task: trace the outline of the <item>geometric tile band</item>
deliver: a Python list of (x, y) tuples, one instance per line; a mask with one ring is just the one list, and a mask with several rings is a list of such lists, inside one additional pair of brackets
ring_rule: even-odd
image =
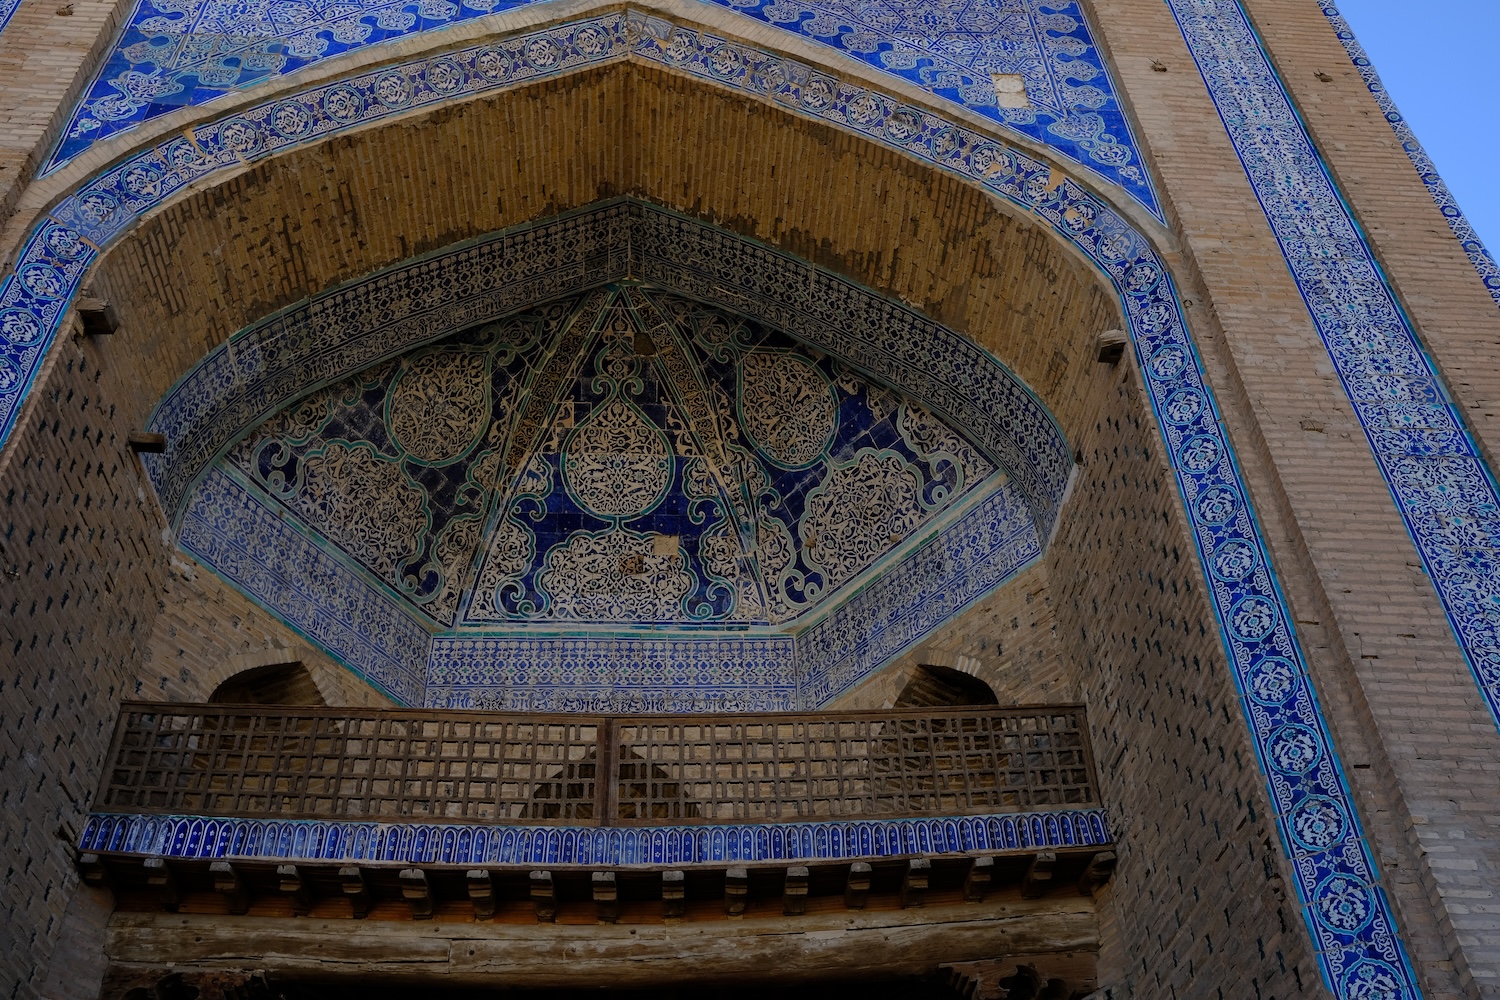
[(1500, 491), (1432, 362), (1308, 134), (1237, 0), (1171, 0), (1175, 15), (1309, 311), (1493, 718), (1500, 726)]
[(1492, 298), (1500, 305), (1500, 267), (1460, 209), (1456, 199), (1439, 174), (1436, 167), (1381, 81), (1370, 59), (1342, 14), (1331, 0), (1316, 0), (1397, 137), (1445, 220), (1483, 281)]
[(303, 862), (370, 862), (465, 865), (641, 865), (834, 860), (985, 851), (999, 852), (1109, 845), (1113, 839), (1104, 810), (1093, 809), (918, 819), (805, 822), (665, 827), (582, 827), (254, 820), (204, 817), (98, 813), (90, 815), (78, 845), (81, 851), (124, 852), (182, 859), (265, 858)]
[[(1163, 212), (1079, 0), (1008, 0), (963, 6), (947, 0), (914, 0), (876, 5), (850, 0), (706, 0), (771, 28), (822, 44), (1050, 148), (1128, 193), (1160, 220)], [(540, 0), (348, 0), (339, 3), (269, 0), (247, 5), (221, 0), (137, 0), (109, 55), (80, 101), (43, 173), (54, 170), (98, 142), (185, 106), (201, 105), (233, 91), (365, 47), (535, 4)], [(1021, 91), (998, 86), (1004, 80)]]
[[(1194, 538), (1225, 648), (1241, 692), (1241, 706), (1276, 813), (1283, 850), (1292, 863), (1298, 897), (1327, 982), (1340, 999), (1418, 996), (1389, 903), (1378, 884), (1354, 806), (1254, 516), (1172, 282), (1149, 242), (1113, 207), (1050, 165), (993, 137), (869, 88), (856, 86), (779, 55), (629, 9), (389, 67), (428, 103), (435, 103), (428, 81), (461, 82), (463, 94), (494, 92), (514, 84), (627, 57), (742, 94), (866, 139), (966, 180), (1023, 210), (1090, 258), (1119, 293), (1134, 347)], [(0, 381), (0, 432), (8, 438), (18, 404), (82, 276), (99, 252), (137, 218), (216, 170), (255, 162), (286, 148), (411, 109), (388, 109), (340, 81), (277, 99), (290, 135), (268, 126), (269, 105), (195, 128), (195, 141), (174, 137), (121, 161), (63, 199), (26, 245), (15, 277), (0, 294)], [(480, 61), (495, 74), (482, 85), (452, 72), (457, 58)], [(509, 60), (516, 44), (547, 52), (547, 71)]]

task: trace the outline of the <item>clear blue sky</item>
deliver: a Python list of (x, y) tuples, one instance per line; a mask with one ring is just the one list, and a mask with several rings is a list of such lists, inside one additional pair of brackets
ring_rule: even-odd
[(1495, 69), (1500, 60), (1500, 0), (1338, 0), (1338, 5), (1371, 58), (1387, 88), (1456, 197), (1458, 203), (1493, 255), (1500, 254), (1500, 91), (1495, 82)]

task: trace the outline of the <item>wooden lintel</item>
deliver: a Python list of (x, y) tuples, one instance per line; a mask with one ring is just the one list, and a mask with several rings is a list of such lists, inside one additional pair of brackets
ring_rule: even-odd
[(685, 872), (678, 870), (662, 871), (661, 886), (664, 919), (671, 920), (681, 919), (685, 911)]
[(343, 894), (350, 902), (353, 918), (362, 919), (368, 915), (370, 904), (370, 895), (361, 869), (356, 866), (340, 867), (338, 874)]
[(732, 867), (725, 872), (725, 889), (724, 908), (726, 915), (733, 917), (744, 916), (748, 894), (748, 870), (743, 867)]
[(994, 858), (990, 856), (982, 856), (972, 859), (964, 883), (964, 899), (969, 902), (983, 902), (991, 883), (994, 869)]
[(136, 453), (160, 454), (166, 450), (167, 442), (163, 434), (137, 430), (129, 432), (127, 440), (131, 450)]
[(241, 915), (248, 913), (250, 899), (244, 880), (232, 864), (226, 861), (216, 861), (210, 864), (210, 871), (215, 891), (225, 896), (230, 914)]
[(312, 909), (312, 893), (297, 866), (292, 864), (277, 865), (276, 873), (279, 880), (279, 891), (290, 898), (292, 908), (294, 915), (306, 915)]
[(180, 904), (181, 894), (177, 881), (165, 859), (158, 857), (145, 859), (146, 883), (155, 889), (162, 907), (169, 912), (176, 912)]
[(911, 858), (908, 863), (901, 887), (900, 901), (903, 908), (919, 907), (924, 904), (931, 866), (930, 860), (926, 858)]
[(494, 916), (496, 909), (494, 887), (490, 873), (482, 868), (466, 871), (465, 879), (469, 897), (471, 901), (476, 919), (488, 919)]
[(805, 913), (808, 893), (809, 869), (804, 866), (791, 866), (786, 870), (783, 900), (783, 914), (788, 915), (800, 915)]
[(1117, 863), (1117, 858), (1114, 852), (1104, 850), (1093, 857), (1080, 876), (1078, 887), (1080, 894), (1091, 896), (1111, 878)]
[(542, 923), (556, 922), (556, 899), (552, 872), (543, 870), (529, 872), (530, 895), (534, 905), (537, 922)]
[(413, 919), (431, 919), (433, 912), (433, 899), (426, 873), (417, 867), (400, 870), (398, 877), (403, 897), (408, 903)]
[(610, 924), (617, 922), (619, 914), (618, 899), (618, 892), (615, 873), (611, 871), (596, 871), (591, 874), (591, 881), (596, 910), (596, 918), (599, 923)]
[(871, 885), (872, 871), (871, 865), (865, 862), (854, 862), (850, 867), (847, 878), (844, 898), (846, 907), (850, 909), (865, 909)]
[(1041, 851), (1036, 855), (1028, 869), (1022, 883), (1022, 894), (1024, 898), (1038, 898), (1044, 895), (1052, 888), (1054, 871), (1057, 861), (1057, 854), (1052, 851)]

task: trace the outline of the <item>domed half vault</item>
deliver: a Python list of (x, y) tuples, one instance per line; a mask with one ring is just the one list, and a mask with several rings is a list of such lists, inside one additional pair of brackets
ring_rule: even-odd
[[(627, 277), (594, 284), (396, 352), (283, 403), (220, 450), (188, 490), (180, 535), (184, 548), (402, 701), (449, 705), (574, 709), (787, 708), (819, 703), (878, 667), (1040, 553), (1036, 518), (993, 450), (926, 403), (850, 362), (741, 311)], [(155, 466), (159, 491), (172, 493), (166, 464)], [(158, 415), (187, 397), (180, 386)], [(213, 381), (209, 358), (196, 379)]]

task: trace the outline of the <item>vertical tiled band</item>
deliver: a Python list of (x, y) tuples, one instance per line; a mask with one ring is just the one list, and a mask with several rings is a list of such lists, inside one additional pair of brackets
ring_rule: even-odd
[[(59, 204), (25, 248), (17, 275), (0, 294), (0, 331), (28, 353), (11, 361), (7, 434), (20, 396), (91, 260), (140, 216), (209, 174), (430, 104), (502, 89), (590, 65), (629, 57), (764, 101), (785, 111), (829, 124), (976, 184), (1024, 211), (1089, 257), (1117, 292), (1192, 533), (1246, 719), (1310, 934), (1327, 984), (1341, 1000), (1409, 1000), (1420, 995), (1362, 833), (1356, 810), (1241, 477), (1171, 279), (1148, 239), (1111, 205), (1046, 162), (946, 118), (769, 52), (630, 9), (412, 61), (289, 94), (194, 130), (194, 142), (171, 138), (109, 168)], [(1390, 406), (1392, 417), (1424, 418), (1428, 409)]]
[(1290, 269), (1492, 715), (1500, 724), (1500, 493), (1466, 426), (1313, 143), (1238, 0), (1168, 0)]
[(1330, 0), (1317, 0), (1318, 4), (1398, 139), (1453, 234), (1459, 241), (1492, 298), (1500, 305), (1500, 267), (1460, 209), (1456, 199), (1439, 174), (1436, 167), (1383, 84), (1371, 61), (1338, 7)]

